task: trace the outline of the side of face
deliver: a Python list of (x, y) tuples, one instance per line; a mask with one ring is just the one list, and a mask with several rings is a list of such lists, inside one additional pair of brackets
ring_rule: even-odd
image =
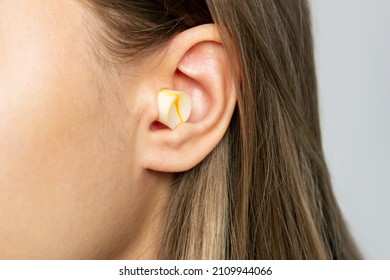
[[(236, 93), (226, 54), (217, 27), (212, 24), (194, 27), (178, 34), (166, 45), (139, 63), (120, 66), (108, 63), (100, 54), (99, 41), (93, 34), (99, 31), (96, 15), (78, 0), (35, 0), (0, 0), (0, 255), (0, 259), (100, 259), (123, 258), (156, 258), (162, 236), (170, 187), (176, 172), (185, 172), (201, 162), (222, 139), (230, 122), (236, 103)], [(163, 88), (187, 92), (192, 98), (192, 110), (188, 121), (172, 130), (155, 123), (158, 119), (157, 93)]]
[[(134, 187), (135, 183), (142, 181), (140, 168), (136, 163), (134, 150), (135, 142), (132, 132), (135, 126), (135, 113), (131, 107), (124, 110), (109, 87), (101, 86), (106, 83), (103, 73), (94, 56), (86, 23), (89, 15), (77, 1), (50, 1), (0, 0), (0, 191), (0, 259), (29, 258), (111, 258), (118, 254), (124, 244), (134, 237), (141, 227), (140, 222), (147, 211), (141, 209), (154, 201), (147, 191), (148, 183), (144, 182), (143, 193)], [(133, 92), (128, 91), (130, 105)]]

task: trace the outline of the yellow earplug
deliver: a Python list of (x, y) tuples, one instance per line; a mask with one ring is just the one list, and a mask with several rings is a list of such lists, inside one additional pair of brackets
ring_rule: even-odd
[(172, 129), (176, 127), (180, 124), (186, 122), (190, 116), (192, 104), (191, 103), (191, 99), (189, 94), (181, 91), (163, 89), (158, 92), (158, 102), (159, 116), (158, 121)]

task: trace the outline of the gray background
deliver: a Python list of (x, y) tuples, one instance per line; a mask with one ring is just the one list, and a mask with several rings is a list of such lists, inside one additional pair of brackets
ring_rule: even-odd
[(338, 201), (351, 230), (366, 259), (390, 259), (390, 105), (390, 1), (382, 0), (311, 0), (316, 50), (317, 70), (319, 85), (321, 121), (325, 151)]

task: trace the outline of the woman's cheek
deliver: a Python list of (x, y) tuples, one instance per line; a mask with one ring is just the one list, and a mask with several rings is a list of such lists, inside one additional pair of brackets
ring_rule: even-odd
[[(94, 77), (94, 71), (86, 62), (86, 54), (81, 50), (89, 46), (80, 47), (84, 39), (80, 36), (81, 27), (77, 20), (70, 17), (76, 13), (61, 7), (54, 7), (46, 16), (41, 4), (48, 1), (0, 1), (2, 8), (0, 12), (0, 46), (2, 51), (0, 55), (0, 258), (27, 258), (42, 257), (49, 255), (53, 258), (67, 255), (75, 247), (86, 241), (81, 239), (97, 212), (97, 202), (93, 189), (98, 193), (105, 193), (98, 190), (108, 183), (105, 177), (96, 170), (104, 170), (104, 163), (99, 163), (99, 153), (104, 158), (104, 148), (99, 142), (97, 131), (101, 123), (96, 117), (101, 105), (99, 101), (98, 90)], [(68, 1), (57, 1), (63, 3)]]

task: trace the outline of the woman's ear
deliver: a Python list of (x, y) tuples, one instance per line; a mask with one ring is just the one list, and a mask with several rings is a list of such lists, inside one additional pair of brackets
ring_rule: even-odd
[[(213, 24), (207, 24), (187, 30), (175, 36), (170, 42), (154, 75), (158, 75), (159, 89), (155, 83), (146, 83), (146, 92), (155, 92), (154, 103), (149, 106), (149, 116), (140, 128), (143, 130), (143, 140), (139, 156), (145, 169), (166, 172), (181, 172), (192, 168), (204, 159), (216, 146), (220, 142), (228, 127), (236, 104), (236, 96), (234, 80), (229, 65), (229, 61), (224, 47), (220, 38), (218, 28)], [(187, 92), (191, 96), (192, 108), (188, 121), (179, 125), (172, 130), (158, 122), (157, 95), (161, 88)]]

